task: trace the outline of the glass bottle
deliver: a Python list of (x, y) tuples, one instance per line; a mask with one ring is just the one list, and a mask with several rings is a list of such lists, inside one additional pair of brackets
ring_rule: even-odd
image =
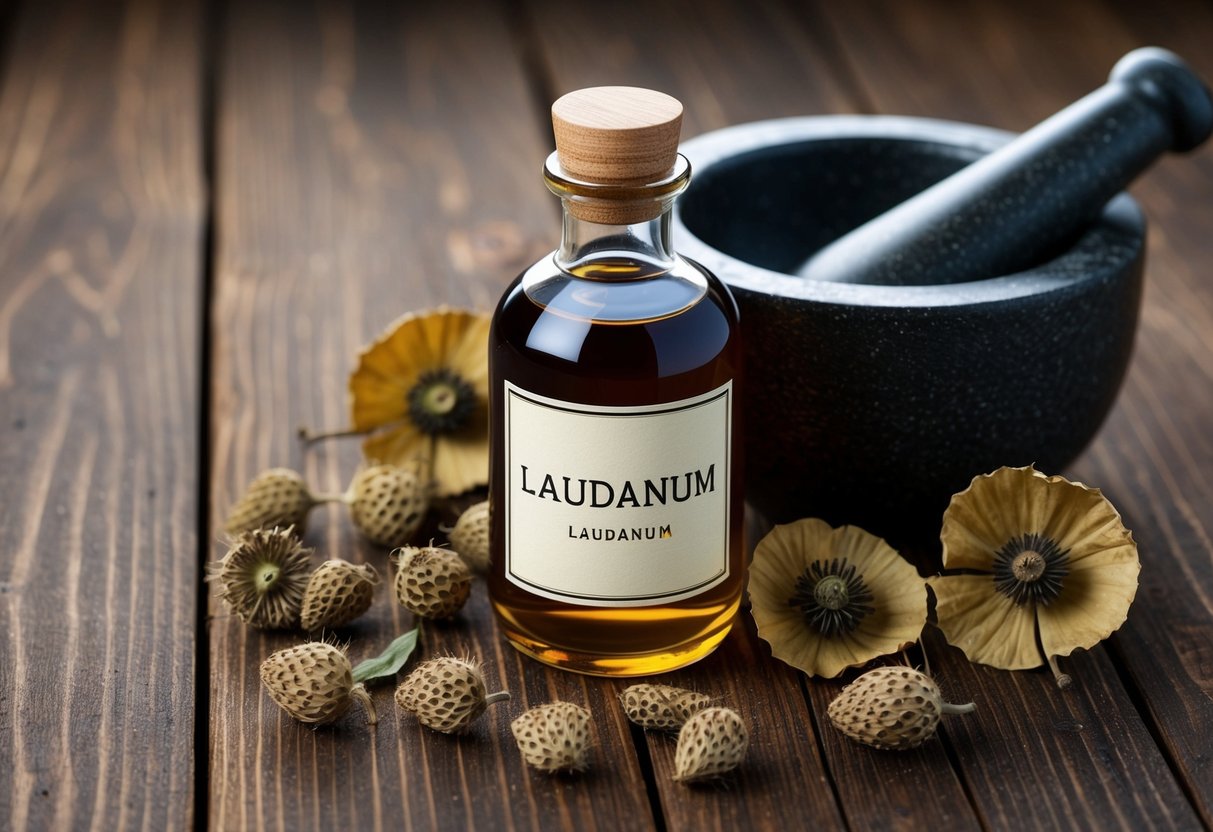
[(620, 676), (655, 673), (686, 665), (710, 653), (728, 633), (739, 605), (744, 575), (740, 418), (741, 364), (737, 307), (724, 284), (700, 266), (678, 257), (671, 246), (670, 207), (690, 181), (689, 163), (677, 151), (682, 105), (656, 91), (612, 87), (571, 92), (552, 107), (558, 149), (545, 162), (544, 181), (564, 202), (561, 247), (523, 272), (507, 289), (496, 311), (490, 336), (491, 474), (491, 601), (504, 632), (515, 648), (543, 662), (578, 672)]

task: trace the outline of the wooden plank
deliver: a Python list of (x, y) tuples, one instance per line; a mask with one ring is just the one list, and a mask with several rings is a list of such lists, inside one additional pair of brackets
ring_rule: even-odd
[(12, 16), (0, 90), (0, 471), (0, 762), (0, 826), (9, 829), (187, 829), (193, 827), (195, 622), (198, 572), (198, 458), (203, 225), (200, 15), (196, 3), (137, 0), (128, 3), (30, 2)]
[[(1155, 732), (1163, 741), (1206, 825), (1213, 826), (1213, 775), (1206, 738), (1213, 735), (1213, 597), (1208, 590), (1213, 584), (1213, 444), (1206, 417), (1213, 409), (1213, 295), (1207, 276), (1213, 248), (1208, 229), (1213, 220), (1213, 150), (1206, 146), (1191, 156), (1166, 160), (1134, 189), (1152, 223), (1144, 308), (1135, 361), (1121, 406), (1104, 430), (1104, 439), (1080, 466), (1079, 474), (1109, 484), (1139, 539), (1150, 541), (1138, 603), (1140, 607), (1113, 645), (1141, 695)], [(1208, 50), (1208, 33), (1213, 32), (1213, 8), (1206, 3), (1174, 0), (1148, 13), (1127, 3), (1113, 4), (1135, 42), (1161, 45), (1182, 54), (1208, 83), (1213, 83), (1213, 59)], [(1128, 448), (1126, 455), (1107, 452), (1109, 448)]]
[(591, 4), (571, 4), (553, 0), (523, 0), (530, 31), (553, 97), (583, 87), (614, 84), (657, 87), (679, 98), (684, 105), (683, 138), (742, 121), (851, 109), (854, 105), (847, 85), (831, 58), (831, 43), (795, 9), (784, 9), (780, 3), (763, 2), (745, 10), (687, 0), (665, 0), (649, 3), (632, 0), (613, 4), (609, 15)]
[[(970, 792), (984, 819), (993, 826), (1098, 822), (1106, 827), (1195, 826), (1185, 792), (1208, 824), (1213, 787), (1205, 740), (1213, 731), (1208, 645), (1213, 638), (1213, 605), (1203, 587), (1213, 582), (1213, 551), (1206, 523), (1213, 497), (1206, 472), (1213, 457), (1204, 417), (1213, 403), (1207, 382), (1213, 361), (1213, 299), (1201, 267), (1213, 253), (1206, 230), (1212, 218), (1213, 168), (1207, 147), (1192, 158), (1166, 160), (1135, 189), (1152, 221), (1147, 288), (1135, 358), (1121, 398), (1091, 450), (1074, 464), (1072, 476), (1103, 487), (1135, 532), (1143, 559), (1142, 586), (1126, 627), (1112, 640), (1113, 656), (1101, 647), (1073, 662), (1079, 689), (1058, 695), (1045, 679), (1028, 674), (987, 673), (970, 668), (955, 650), (941, 651), (938, 670), (975, 698), (1012, 703), (1013, 714), (987, 708), (949, 728)], [(1102, 83), (1115, 60), (1129, 49), (1170, 34), (1188, 45), (1183, 51), (1210, 69), (1204, 48), (1213, 18), (1201, 4), (1162, 4), (1183, 26), (1142, 29), (1159, 9), (1135, 17), (1130, 26), (1096, 2), (1002, 4), (987, 2), (961, 5), (941, 3), (830, 6), (832, 24), (866, 97), (878, 111), (936, 116), (1022, 130)], [(1139, 694), (1179, 780), (1169, 771), (1132, 699)], [(1125, 691), (1112, 661), (1127, 668), (1133, 687)], [(1017, 800), (1006, 782), (1012, 771), (1024, 787)], [(1033, 790), (1051, 795), (1047, 801), (1022, 799)], [(990, 760), (993, 742), (999, 742), (998, 760)]]
[[(718, 655), (673, 676), (674, 683), (705, 690), (737, 705), (755, 727), (755, 746), (735, 790), (707, 795), (691, 791), (671, 782), (673, 744), (660, 736), (649, 736), (647, 746), (654, 761), (663, 813), (671, 828), (775, 828), (813, 823), (829, 829), (843, 824), (864, 829), (956, 828), (976, 825), (976, 818), (942, 745), (936, 742), (910, 755), (879, 754), (850, 744), (830, 727), (824, 711), (842, 683), (808, 683), (808, 702), (799, 675), (770, 658), (768, 646), (757, 640), (746, 612), (747, 630), (732, 635)], [(529, 6), (544, 64), (549, 67), (555, 93), (597, 84), (627, 84), (659, 88), (681, 98), (686, 108), (684, 136), (748, 120), (855, 109), (861, 105), (833, 56), (834, 46), (822, 35), (820, 22), (796, 7), (757, 3), (743, 14), (724, 5), (677, 2), (617, 4), (608, 17), (591, 7), (532, 0)], [(872, 784), (880, 783), (880, 800), (873, 800)], [(592, 42), (594, 61), (585, 60)]]
[[(689, 787), (673, 782), (676, 736), (651, 731), (643, 735), (653, 764), (662, 811), (669, 828), (705, 830), (811, 828), (842, 828), (843, 823), (834, 791), (840, 787), (823, 762), (816, 725), (800, 689), (798, 673), (771, 658), (765, 644), (758, 640), (749, 615), (742, 613), (733, 630), (715, 653), (693, 666), (654, 680), (706, 693), (722, 705), (735, 709), (750, 727), (751, 743), (744, 765), (721, 787)], [(628, 683), (618, 682), (620, 692)]]
[[(403, 312), (450, 301), (489, 309), (519, 268), (556, 244), (556, 209), (538, 174), (547, 146), (502, 13), (487, 4), (324, 4), (307, 8), (285, 1), (232, 4), (225, 18), (219, 84), (217, 168), (217, 277), (213, 499), (217, 524), (246, 482), (262, 467), (285, 464), (301, 470), (317, 490), (341, 491), (359, 462), (355, 443), (301, 449), (294, 439), (294, 426), (344, 424), (346, 374), (360, 346)], [(426, 630), (426, 655), (469, 652), (483, 659), (490, 684), (511, 690), (514, 699), (494, 707), (466, 738), (433, 735), (396, 711), (390, 685), (375, 690), (381, 721), (373, 732), (351, 716), (335, 728), (313, 731), (282, 716), (260, 689), (256, 668), (263, 657), (300, 637), (247, 631), (215, 605), (211, 628), (211, 825), (216, 828), (349, 829), (577, 828), (646, 830), (655, 824), (630, 733), (603, 686), (526, 662), (499, 639), (480, 582), (459, 622)], [(523, 769), (507, 723), (527, 706), (557, 698), (583, 703), (594, 711), (598, 745), (591, 768), (583, 778), (547, 778)], [(323, 555), (371, 562), (390, 576), (386, 554), (358, 542), (339, 511), (316, 512), (307, 538)], [(385, 586), (370, 614), (348, 633), (355, 660), (374, 653), (412, 623), (393, 598)]]

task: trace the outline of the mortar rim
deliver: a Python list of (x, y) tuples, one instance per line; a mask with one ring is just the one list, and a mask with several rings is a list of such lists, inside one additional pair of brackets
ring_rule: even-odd
[[(1107, 203), (1099, 219), (1065, 253), (1031, 270), (971, 282), (928, 286), (892, 286), (832, 283), (810, 280), (770, 270), (733, 257), (701, 240), (682, 220), (682, 201), (694, 198), (694, 184), (675, 206), (673, 217), (674, 247), (683, 255), (703, 265), (735, 289), (791, 300), (842, 306), (910, 308), (963, 307), (997, 303), (1060, 292), (1086, 282), (1126, 274), (1145, 248), (1146, 221), (1138, 202), (1123, 191)], [(940, 144), (988, 153), (1015, 137), (1012, 132), (970, 123), (906, 116), (870, 115), (822, 115), (772, 119), (741, 124), (705, 133), (684, 142), (679, 150), (690, 160), (692, 169), (699, 177), (716, 165), (766, 148), (817, 141), (874, 138), (885, 140)], [(1106, 252), (1109, 235), (1127, 245), (1109, 257)], [(1100, 252), (1097, 268), (1089, 267), (1096, 252)]]

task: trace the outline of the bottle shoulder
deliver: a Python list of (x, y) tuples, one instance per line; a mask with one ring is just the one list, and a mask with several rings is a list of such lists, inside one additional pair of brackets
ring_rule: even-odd
[(561, 272), (549, 255), (525, 271), (506, 289), (495, 315), (491, 339), (494, 349), (556, 369), (594, 364), (597, 371), (624, 374), (656, 371), (661, 377), (691, 371), (737, 351), (739, 326), (737, 307), (724, 283), (697, 264), (679, 257), (674, 268), (659, 274), (631, 280), (596, 280)]
[(671, 268), (623, 278), (611, 273), (610, 266), (585, 275), (568, 273), (557, 266), (553, 253), (543, 258), (521, 273), (504, 293), (498, 310), (526, 301), (545, 312), (590, 324), (625, 325), (640, 325), (683, 314), (705, 301), (726, 316), (735, 320), (738, 316), (737, 307), (727, 287), (710, 272), (698, 264), (685, 258), (675, 257)]

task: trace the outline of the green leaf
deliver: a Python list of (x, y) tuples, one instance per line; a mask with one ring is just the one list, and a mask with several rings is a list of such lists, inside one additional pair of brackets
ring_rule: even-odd
[(357, 683), (395, 675), (407, 661), (417, 645), (420, 630), (415, 628), (394, 640), (380, 656), (360, 662), (352, 671), (353, 681)]

